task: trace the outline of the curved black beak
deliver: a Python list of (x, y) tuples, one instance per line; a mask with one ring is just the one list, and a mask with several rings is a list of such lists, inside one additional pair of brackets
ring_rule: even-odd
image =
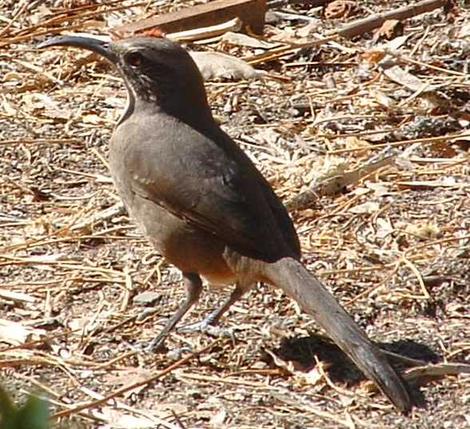
[(60, 36), (45, 41), (36, 46), (40, 49), (56, 46), (70, 46), (85, 49), (96, 53), (102, 56), (115, 65), (118, 61), (118, 56), (114, 50), (112, 42), (96, 38), (80, 36)]

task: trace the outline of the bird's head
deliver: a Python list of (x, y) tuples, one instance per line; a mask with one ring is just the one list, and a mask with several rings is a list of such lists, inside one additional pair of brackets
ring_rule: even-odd
[(125, 118), (136, 109), (159, 109), (186, 122), (197, 120), (212, 118), (208, 104), (202, 77), (196, 65), (189, 54), (179, 45), (165, 38), (149, 37), (134, 37), (113, 42), (93, 37), (71, 36), (60, 36), (46, 41), (40, 44), (38, 48), (46, 48), (54, 46), (72, 46), (95, 52), (105, 58), (117, 67), (124, 79), (129, 93), (129, 106)]

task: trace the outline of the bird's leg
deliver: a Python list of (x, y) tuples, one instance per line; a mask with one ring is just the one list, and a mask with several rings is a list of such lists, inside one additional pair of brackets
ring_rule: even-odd
[(237, 301), (247, 292), (252, 289), (252, 284), (244, 285), (240, 283), (237, 283), (234, 289), (230, 295), (219, 308), (216, 309), (202, 322), (208, 325), (216, 325), (222, 316), (231, 306), (233, 304)]
[(167, 322), (164, 328), (154, 340), (153, 339), (148, 348), (151, 351), (156, 351), (162, 346), (165, 339), (178, 322), (199, 299), (202, 289), (202, 281), (198, 274), (194, 273), (183, 273), (185, 286), (187, 290), (187, 295), (185, 301), (180, 306), (177, 311)]
[(178, 329), (181, 332), (208, 331), (209, 328), (215, 326), (226, 311), (247, 292), (253, 288), (253, 283), (246, 283), (237, 282), (236, 286), (230, 295), (228, 299), (226, 299), (222, 305), (214, 310), (210, 315), (200, 322), (183, 328)]

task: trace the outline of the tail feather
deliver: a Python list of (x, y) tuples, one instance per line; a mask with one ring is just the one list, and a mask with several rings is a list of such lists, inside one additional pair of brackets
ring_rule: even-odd
[(316, 321), (336, 343), (362, 371), (368, 378), (374, 381), (400, 412), (408, 412), (411, 408), (413, 403), (405, 383), (388, 362), (379, 348), (372, 343), (364, 332), (353, 320), (321, 282), (308, 272), (300, 262), (292, 258), (285, 258), (273, 263), (264, 265), (265, 275), (273, 284), (282, 289), (300, 304), (304, 311), (314, 317)]

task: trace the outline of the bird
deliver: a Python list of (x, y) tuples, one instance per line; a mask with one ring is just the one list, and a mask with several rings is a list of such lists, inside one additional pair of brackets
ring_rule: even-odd
[(110, 141), (109, 166), (117, 190), (130, 214), (160, 254), (181, 271), (187, 292), (185, 300), (151, 344), (152, 350), (158, 350), (169, 333), (199, 298), (203, 287), (202, 278), (214, 284), (236, 284), (229, 298), (208, 317), (208, 324), (215, 324), (231, 305), (261, 281), (279, 288), (296, 301), (305, 312), (312, 316), (331, 338), (380, 389), (400, 412), (408, 413), (414, 404), (408, 385), (387, 360), (380, 348), (373, 343), (328, 290), (302, 263), (299, 239), (289, 213), (268, 182), (241, 148), (221, 128), (212, 115), (201, 74), (188, 52), (180, 45), (163, 37), (135, 36), (114, 41), (83, 35), (65, 35), (52, 38), (37, 46), (42, 49), (57, 46), (76, 47), (97, 53), (115, 66), (124, 80), (128, 95), (127, 107), (117, 123)]

